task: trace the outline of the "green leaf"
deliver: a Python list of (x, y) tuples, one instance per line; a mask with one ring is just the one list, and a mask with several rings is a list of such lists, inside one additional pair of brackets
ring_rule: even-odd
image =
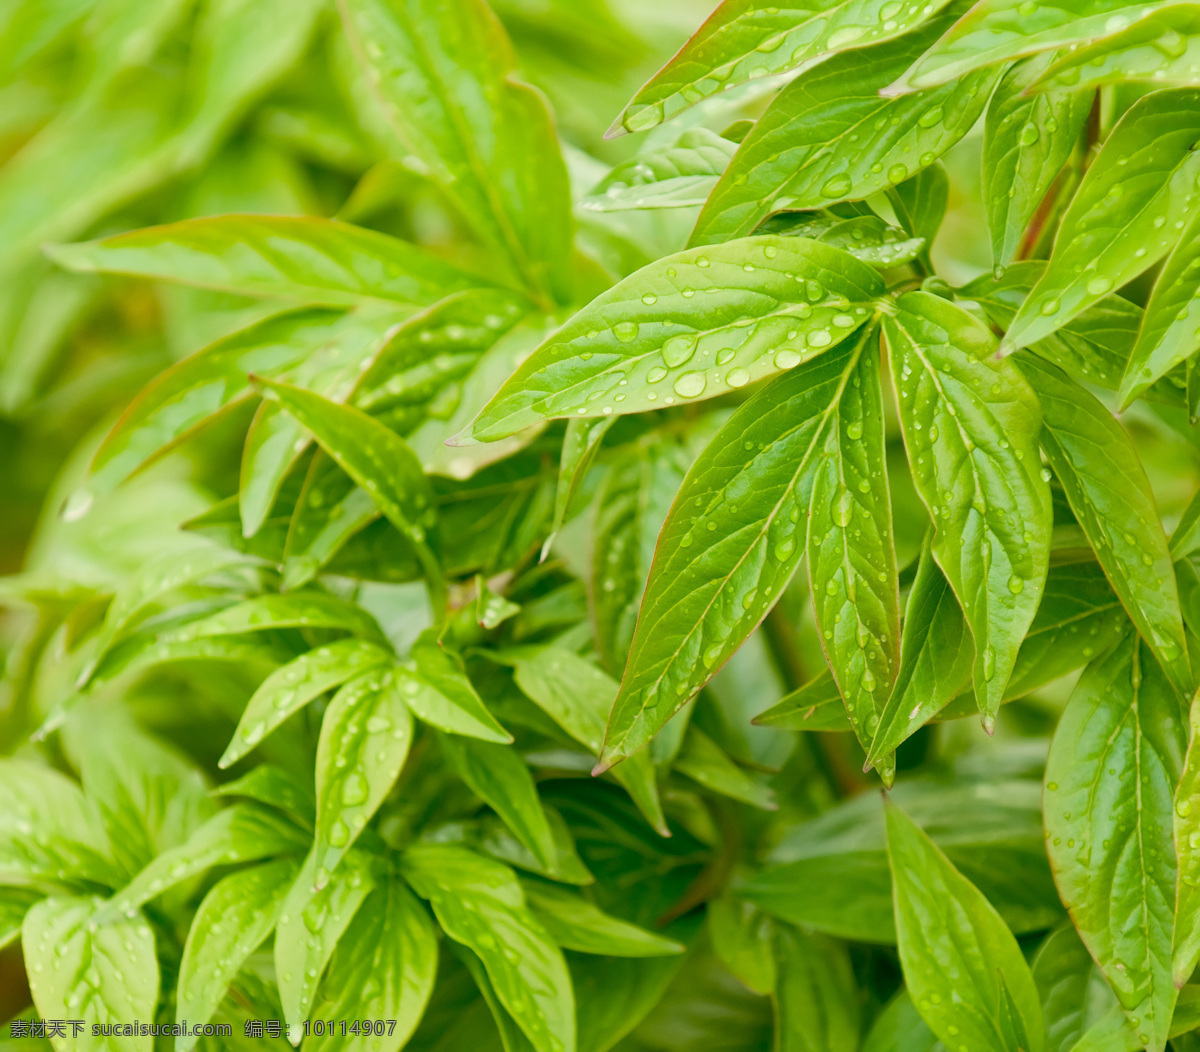
[(612, 957), (574, 957), (571, 961), (571, 975), (577, 1001), (577, 1023), (580, 1052), (608, 1052), (641, 1023), (662, 1001), (685, 959), (677, 955), (663, 957), (635, 959)]
[(547, 418), (600, 416), (645, 411), (702, 397), (710, 398), (790, 368), (840, 342), (864, 321), (873, 302), (884, 290), (877, 272), (840, 250), (801, 238), (763, 236), (667, 256), (618, 283), (577, 314), (527, 358), (477, 417), (470, 433), (475, 440), (494, 442)]
[(347, 32), (392, 125), (484, 242), (505, 260), (507, 269), (529, 288), (553, 294), (562, 303), (569, 298), (568, 266), (572, 237), (567, 174), (545, 101), (539, 93), (514, 78), (515, 59), (501, 24), (482, 0), (344, 0), (341, 8)]
[(1012, 66), (1002, 78), (989, 105), (985, 121), (982, 168), (984, 197), (992, 240), (993, 255), (996, 265), (1007, 265), (1016, 254), (1031, 219), (1075, 147), (1093, 101), (1087, 92), (1062, 91), (1025, 94), (1026, 90), (1045, 72), (1052, 54), (1027, 59)]
[(1176, 866), (1172, 824), (1173, 792), (1181, 770), (1186, 743), (1181, 702), (1149, 650), (1131, 633), (1114, 652), (1090, 665), (1076, 687), (1055, 731), (1046, 766), (1045, 841), (1059, 890), (1086, 945), (1147, 1045), (1158, 1050), (1164, 1046), (1177, 991), (1172, 980), (1172, 940), (1176, 886)]
[(380, 883), (361, 904), (335, 951), (322, 990), (329, 1007), (323, 1005), (321, 1011), (337, 1019), (377, 1019), (396, 1020), (384, 1037), (347, 1034), (344, 1038), (338, 1033), (307, 1037), (305, 1046), (312, 1049), (364, 1052), (395, 1052), (406, 1044), (424, 1012), (434, 987), (438, 952), (435, 928), (425, 910), (400, 879), (393, 877)]
[(871, 339), (860, 355), (826, 428), (824, 441), (815, 465), (808, 530), (807, 558), (817, 624), (826, 657), (860, 742), (868, 746), (896, 678), (899, 661), (900, 626), (898, 585), (885, 454), (885, 425), (877, 339)]
[(859, 200), (900, 183), (937, 160), (971, 129), (985, 106), (997, 73), (986, 70), (957, 82), (901, 98), (883, 98), (878, 90), (903, 72), (948, 24), (948, 15), (903, 38), (835, 56), (802, 73), (780, 92), (743, 142), (706, 203), (691, 237), (691, 245), (712, 244), (751, 233), (762, 220), (776, 211), (820, 208), (842, 200)]
[(1136, 20), (1098, 39), (1054, 56), (1054, 61), (1036, 84), (1037, 88), (1047, 90), (1062, 88), (1073, 90), (1091, 86), (1101, 86), (1119, 81), (1135, 81), (1195, 84), (1200, 47), (1200, 25), (1194, 5), (1184, 3), (1164, 3), (1136, 9)]
[(20, 937), (23, 920), (30, 907), (45, 897), (41, 891), (34, 889), (5, 886), (3, 894), (0, 898), (0, 949), (7, 948)]
[(416, 456), (402, 438), (382, 424), (356, 409), (331, 402), (318, 395), (287, 384), (262, 381), (265, 397), (277, 399), (283, 407), (311, 432), (327, 454), (367, 492), (383, 514), (414, 545), (436, 597), (442, 590), (442, 572), (430, 547), (430, 537), (438, 522), (432, 488)]
[[(517, 686), (569, 735), (599, 758), (603, 742), (606, 718), (617, 695), (618, 684), (590, 662), (560, 646), (515, 648), (489, 655), (494, 659), (513, 665)], [(665, 837), (668, 831), (659, 796), (654, 767), (649, 756), (637, 758), (613, 771), (613, 776), (626, 790), (648, 822)]]
[(169, 450), (219, 414), (253, 395), (248, 373), (271, 376), (294, 365), (338, 333), (343, 315), (339, 310), (303, 309), (276, 315), (222, 338), (166, 370), (140, 391), (97, 450), (86, 485), (88, 493), (101, 494), (138, 469)]
[(940, 1043), (920, 1016), (907, 991), (902, 988), (880, 1013), (865, 1040), (862, 1052), (945, 1052), (946, 1046)]
[(1190, 733), (1183, 771), (1174, 794), (1174, 840), (1177, 854), (1178, 872), (1174, 935), (1174, 980), (1179, 987), (1190, 978), (1200, 960), (1200, 696), (1193, 698), (1189, 715)]
[(1067, 921), (1052, 930), (1039, 947), (1031, 963), (1031, 970), (1040, 995), (1047, 1031), (1047, 1052), (1070, 1052), (1082, 1036), (1105, 1011), (1107, 1007), (1116, 1005), (1115, 999), (1071, 923)]
[(294, 592), (285, 594), (265, 594), (241, 601), (213, 614), (191, 622), (167, 635), (170, 640), (184, 642), (222, 636), (287, 628), (315, 628), (346, 631), (382, 643), (386, 641), (375, 619), (359, 606), (320, 592)]
[(916, 730), (944, 708), (970, 680), (975, 655), (973, 639), (953, 591), (936, 563), (927, 536), (907, 601), (902, 635), (900, 667), (894, 687), (879, 717), (879, 725), (871, 742), (866, 763), (873, 765), (879, 757), (886, 757)]
[(496, 996), (539, 1052), (574, 1052), (576, 1045), (573, 995), (567, 968), (560, 951), (525, 905), (520, 886), (509, 868), (454, 845), (419, 844), (408, 847), (401, 859), (402, 871), (419, 895), (429, 901), (445, 934), (479, 956), (495, 989)]
[(632, 132), (648, 129), (710, 95), (746, 80), (785, 72), (824, 55), (901, 35), (921, 24), (935, 9), (944, 6), (944, 0), (919, 8), (894, 6), (874, 0), (844, 0), (840, 3), (800, 3), (764, 9), (750, 0), (725, 0), (671, 61), (640, 89), (613, 126), (610, 134), (620, 128)]
[(488, 710), (467, 675), (460, 657), (438, 643), (433, 630), (426, 630), (409, 651), (415, 668), (399, 667), (395, 673), (406, 702), (418, 718), (449, 733), (468, 736), (489, 742), (510, 743), (513, 738)]
[(393, 655), (375, 643), (356, 638), (345, 638), (312, 650), (272, 673), (257, 689), (247, 704), (234, 735), (218, 763), (222, 769), (231, 766), (247, 754), (268, 734), (292, 715), (323, 693), (370, 669), (390, 664)]
[(949, 179), (945, 167), (938, 163), (923, 169), (888, 192), (888, 197), (901, 224), (913, 236), (924, 240), (926, 258), (944, 219), (949, 199)]
[(560, 459), (559, 473), (555, 496), (554, 515), (550, 532), (542, 547), (542, 560), (546, 558), (557, 534), (564, 524), (571, 501), (580, 484), (594, 461), (604, 436), (615, 421), (615, 417), (602, 417), (596, 420), (586, 419), (572, 419), (567, 422)]
[(1200, 213), (1196, 214), (1163, 264), (1147, 303), (1141, 329), (1121, 380), (1120, 396), (1123, 409), (1180, 363), (1193, 357), (1200, 346), (1196, 329), (1200, 321), (1200, 250), (1196, 248), (1200, 235)]
[(866, 341), (859, 339), (782, 376), (741, 405), (692, 466), (662, 530), (622, 684), (610, 715), (601, 762), (607, 766), (638, 751), (702, 687), (764, 617), (790, 578), (803, 552), (815, 464), (837, 405)]
[(653, 957), (683, 953), (686, 948), (679, 942), (651, 932), (606, 913), (579, 894), (547, 883), (527, 881), (522, 884), (528, 908), (558, 945), (577, 952), (629, 958)]
[(271, 764), (260, 764), (241, 777), (217, 787), (212, 794), (218, 796), (250, 799), (278, 809), (305, 827), (311, 829), (315, 819), (315, 794), (310, 779), (306, 782), (303, 778)]
[(1199, 489), (1189, 502), (1170, 537), (1170, 549), (1173, 560), (1182, 560), (1200, 548), (1200, 491)]
[(496, 812), (523, 845), (528, 848), (540, 865), (551, 868), (557, 853), (555, 842), (531, 772), (517, 751), (509, 746), (445, 734), (440, 739), (442, 750), (450, 767), (470, 789)]
[(1133, 5), (1121, 0), (1054, 0), (1036, 3), (1032, 8), (1022, 0), (981, 0), (962, 18), (888, 90), (898, 93), (943, 83), (980, 67), (1101, 36), (1125, 25), (1146, 10), (1144, 5)]
[[(99, 923), (96, 916), (104, 901), (97, 898), (50, 897), (35, 905), (26, 915), (22, 929), (22, 948), (31, 976), (30, 987), (38, 1014), (43, 1019), (81, 1019), (85, 1024), (84, 1034), (90, 1034), (92, 1025), (106, 1023), (127, 1024), (134, 1020), (153, 1020), (159, 989), (159, 971), (153, 932), (140, 914)], [(80, 1043), (72, 1035), (51, 1039), (56, 1052), (83, 1047), (105, 1048), (118, 1052), (151, 1052), (153, 1037), (140, 1035), (110, 1038), (100, 1043)]]
[(1045, 1043), (1042, 1012), (1034, 980), (1013, 934), (983, 894), (965, 878), (920, 828), (893, 803), (885, 807), (900, 960), (909, 991), (927, 1024), (949, 1046), (1001, 1052), (1016, 1052), (1015, 1046), (1005, 1039), (1001, 1018), (1009, 994), (1023, 1033), (1029, 1037), (1028, 1052), (1040, 1052)]
[(847, 251), (861, 261), (882, 270), (901, 265), (919, 257), (926, 249), (926, 240), (920, 237), (909, 237), (906, 230), (887, 224), (876, 215), (861, 215), (837, 223), (819, 236), (819, 240)]
[(713, 792), (739, 800), (765, 810), (774, 810), (778, 808), (774, 793), (770, 788), (741, 769), (716, 742), (692, 725), (687, 729), (682, 750), (673, 768)]
[(848, 721), (845, 705), (837, 685), (828, 669), (824, 669), (812, 680), (787, 695), (773, 706), (752, 719), (755, 725), (791, 730), (844, 731), (853, 729)]
[(1048, 565), (1051, 518), (1049, 489), (1040, 472), (1036, 440), (1041, 420), (1035, 395), (1013, 364), (994, 359), (994, 341), (988, 328), (957, 306), (927, 293), (915, 292), (900, 297), (895, 313), (884, 316), (903, 433), (915, 484), (934, 521), (933, 554), (959, 600), (975, 639), (974, 683), (985, 721), (994, 717), (1015, 662), (1018, 649), (1037, 609)]
[(289, 1039), (298, 1045), (300, 1036), (297, 1029), (309, 1016), (321, 977), (336, 947), (375, 884), (370, 859), (356, 850), (349, 851), (335, 874), (319, 888), (313, 882), (321, 876), (317, 848), (313, 849), (287, 893), (279, 912), (274, 945), (275, 970), (281, 1006), (289, 1029)]
[(317, 809), (315, 847), (317, 886), (322, 886), (390, 791), (404, 765), (413, 736), (412, 717), (389, 670), (368, 670), (345, 683), (330, 701), (322, 720), (316, 760), (316, 787)]
[(776, 1013), (776, 1047), (779, 1052), (830, 1052), (858, 1047), (861, 1013), (857, 985), (846, 945), (816, 934), (808, 934), (790, 926), (778, 926), (775, 935), (775, 949), (777, 976), (774, 997)]
[(1153, 265), (1175, 242), (1191, 212), (1200, 170), (1200, 154), (1193, 149), (1200, 138), (1200, 90), (1181, 89), (1154, 93), (1140, 100), (1127, 112), (1105, 142), (1100, 153), (1090, 167), (1060, 224), (1049, 266), (1016, 315), (1004, 339), (1004, 353), (1024, 347), (1048, 335), (1089, 306)]
[(369, 299), (424, 306), (448, 294), (487, 283), (484, 279), (473, 277), (410, 244), (384, 234), (338, 222), (314, 218), (236, 215), (187, 220), (91, 242), (50, 246), (45, 250), (55, 262), (74, 271), (120, 273), (254, 296), (278, 297), (318, 304), (353, 306)]
[(252, 861), (299, 850), (305, 846), (307, 838), (302, 831), (274, 811), (254, 804), (238, 803), (218, 812), (179, 846), (162, 852), (113, 898), (106, 911), (111, 916), (137, 908), (166, 890), (216, 866)]
[(775, 989), (777, 969), (773, 941), (773, 922), (752, 903), (726, 893), (706, 904), (706, 917), (708, 932), (714, 951), (728, 970), (749, 988), (760, 994), (769, 994)]
[(84, 796), (77, 783), (45, 765), (21, 759), (5, 758), (0, 764), (0, 882), (6, 885), (40, 885), (83, 881), (115, 887), (121, 880), (99, 812)]
[[(193, 1027), (208, 1022), (224, 998), (229, 986), (249, 955), (253, 953), (274, 928), (279, 908), (296, 874), (298, 860), (287, 858), (236, 871), (218, 882), (205, 896), (192, 920), (179, 969), (176, 1022), (190, 1021)], [(179, 1038), (175, 1046), (183, 1052), (195, 1045), (196, 1037), (188, 1035)]]
[(1118, 597), (1180, 691), (1189, 690), (1191, 678), (1172, 560), (1148, 478), (1129, 435), (1096, 398), (1057, 369), (1022, 354), (1019, 366), (1038, 392), (1043, 417), (1042, 448)]
[(579, 204), (581, 209), (597, 212), (692, 207), (701, 206), (737, 149), (737, 144), (703, 127), (688, 128), (671, 146), (652, 152), (645, 152), (614, 167)]

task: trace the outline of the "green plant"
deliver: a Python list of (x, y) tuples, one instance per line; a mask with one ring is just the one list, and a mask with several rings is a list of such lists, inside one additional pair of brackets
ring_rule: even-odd
[(1191, 421), (1200, 415), (1200, 88), (1195, 5), (850, 2), (784, 9), (728, 0), (628, 103), (605, 144), (596, 118), (658, 40), (595, 6), (417, 0), (159, 5), (14, 3), (0, 34), (19, 130), (0, 180), (5, 358), (0, 388), (20, 427), (59, 419), (69, 441), (105, 411), (52, 393), (55, 360), (116, 369), (150, 346), (130, 380), (156, 374), (62, 473), (20, 572), (0, 586), (12, 607), (2, 711), (10, 755), (0, 765), (0, 943), (19, 945), (33, 1000), (19, 1017), (230, 1025), (232, 1035), (55, 1037), (55, 1048), (256, 1048), (248, 1022), (281, 1019), (305, 1049), (694, 1050), (1040, 1052), (1197, 1048), (1200, 1019), (1200, 762), (1194, 740), (1200, 606), (1200, 453)]

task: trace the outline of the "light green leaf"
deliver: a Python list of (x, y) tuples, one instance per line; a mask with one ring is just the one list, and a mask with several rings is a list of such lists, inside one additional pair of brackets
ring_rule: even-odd
[(139, 393), (97, 450), (85, 487), (92, 495), (105, 492), (141, 466), (163, 454), (220, 413), (253, 395), (248, 373), (272, 376), (298, 362), (338, 333), (342, 312), (318, 309), (303, 309), (276, 315), (219, 340), (161, 373)]
[(1121, 0), (1040, 0), (1031, 7), (1026, 0), (981, 0), (962, 18), (888, 90), (897, 93), (944, 83), (970, 71), (1005, 60), (1029, 55), (1100, 36), (1126, 25), (1145, 11), (1145, 4), (1133, 5)]
[(1200, 49), (1200, 14), (1191, 3), (1160, 3), (1136, 9), (1136, 20), (1072, 50), (1055, 54), (1053, 63), (1034, 86), (1046, 90), (1061, 89), (1074, 90), (1121, 81), (1143, 81), (1158, 84), (1196, 84)]
[(1190, 978), (1200, 959), (1200, 694), (1192, 699), (1189, 717), (1190, 733), (1183, 771), (1174, 794), (1174, 839), (1177, 853), (1178, 873), (1174, 936), (1174, 977), (1177, 985), (1181, 985)]
[(450, 735), (440, 736), (442, 751), (450, 767), (472, 791), (494, 810), (523, 845), (527, 847), (541, 866), (549, 868), (554, 864), (557, 851), (547, 815), (542, 806), (532, 774), (518, 752), (510, 746)]
[(401, 859), (402, 872), (418, 893), (429, 901), (445, 934), (479, 956), (495, 989), (496, 996), (539, 1052), (574, 1052), (576, 1045), (573, 993), (565, 961), (547, 933), (525, 905), (520, 886), (508, 867), (453, 845), (419, 844), (408, 847)]
[(1096, 398), (1056, 368), (1022, 354), (1019, 366), (1037, 390), (1043, 418), (1041, 445), (1063, 488), (1076, 518), (1084, 530), (1117, 595), (1178, 689), (1189, 690), (1191, 678), (1172, 560), (1148, 478), (1130, 436)]
[[(237, 871), (223, 878), (205, 895), (192, 920), (179, 969), (176, 1020), (197, 1026), (209, 1021), (224, 998), (229, 986), (249, 955), (253, 953), (274, 928), (279, 908), (296, 875), (298, 859), (286, 858)], [(182, 1052), (195, 1046), (196, 1037), (187, 1034), (177, 1039), (176, 1048)]]
[(286, 384), (262, 381), (265, 397), (275, 397), (290, 414), (311, 431), (326, 453), (368, 493), (384, 515), (415, 546), (436, 599), (443, 590), (442, 573), (430, 545), (430, 537), (438, 522), (432, 488), (416, 456), (402, 438), (382, 424), (356, 409), (331, 402), (314, 393)]
[(1004, 75), (987, 110), (984, 132), (982, 178), (994, 259), (998, 266), (1008, 264), (1017, 252), (1032, 217), (1076, 145), (1093, 101), (1089, 93), (1064, 91), (1024, 94), (1046, 69), (1052, 55), (1046, 53), (1014, 64)]
[(865, 341), (860, 338), (782, 376), (741, 405), (692, 466), (664, 524), (621, 687), (610, 715), (601, 762), (607, 766), (638, 751), (707, 682), (771, 608), (803, 555), (815, 462), (823, 445), (829, 424)]
[(405, 1045), (420, 1020), (432, 992), (437, 971), (438, 950), (435, 929), (424, 908), (400, 879), (393, 877), (381, 883), (363, 902), (336, 948), (322, 991), (329, 1005), (320, 1011), (339, 1019), (383, 1019), (396, 1021), (385, 1036), (346, 1035), (309, 1036), (305, 1048), (344, 1052), (395, 1052)]
[(309, 1016), (321, 977), (337, 945), (375, 884), (369, 857), (355, 850), (349, 850), (335, 874), (319, 887), (314, 883), (321, 875), (317, 861), (318, 849), (314, 847), (287, 893), (279, 910), (274, 946), (275, 971), (281, 1003), (292, 1043), (299, 1044), (297, 1029)]
[(568, 259), (571, 251), (570, 201), (567, 175), (546, 103), (540, 94), (514, 77), (515, 59), (502, 26), (483, 0), (343, 0), (341, 8), (347, 32), (392, 125), (484, 242), (502, 256), (508, 270), (525, 285), (565, 302), (570, 296)]
[[(514, 648), (492, 654), (493, 659), (513, 665), (517, 686), (569, 735), (599, 758), (603, 742), (606, 718), (617, 695), (618, 684), (590, 662), (561, 646)], [(647, 755), (613, 770), (613, 776), (627, 791), (647, 821), (665, 837), (668, 831), (659, 796), (654, 766)]]
[(315, 796), (310, 777), (306, 782), (302, 777), (270, 764), (260, 764), (241, 777), (213, 789), (213, 795), (217, 796), (250, 799), (278, 809), (306, 828), (312, 829), (315, 818)]
[(930, 543), (927, 536), (907, 601), (902, 635), (900, 668), (894, 687), (879, 717), (879, 724), (869, 748), (867, 763), (873, 765), (879, 757), (886, 757), (916, 730), (940, 711), (969, 683), (975, 654), (973, 639), (953, 591), (933, 558)]
[[(807, 558), (817, 625), (826, 657), (860, 743), (869, 745), (898, 672), (900, 636), (899, 595), (885, 454), (885, 425), (877, 338), (870, 339), (862, 351), (827, 426), (824, 441), (816, 459), (808, 527)], [(881, 774), (888, 779), (891, 766), (884, 761)]]
[(5, 886), (0, 898), (0, 949), (7, 948), (20, 937), (23, 920), (30, 907), (43, 898), (43, 893), (37, 889)]
[(1200, 346), (1196, 331), (1200, 323), (1200, 248), (1200, 212), (1197, 212), (1164, 262), (1147, 303), (1142, 325), (1121, 381), (1120, 395), (1122, 407), (1127, 407), (1178, 364), (1193, 357)]
[(552, 807), (543, 803), (554, 841), (555, 854), (552, 866), (543, 866), (534, 856), (511, 832), (497, 815), (484, 815), (478, 821), (480, 835), (478, 845), (480, 850), (493, 857), (514, 866), (560, 882), (581, 885), (593, 883), (595, 878), (579, 858), (571, 831), (560, 813)]
[(46, 251), (55, 262), (72, 270), (128, 274), (254, 296), (280, 297), (310, 303), (353, 306), (369, 299), (424, 306), (446, 295), (488, 282), (467, 274), (408, 243), (374, 231), (324, 219), (246, 215), (236, 215), (188, 220), (85, 243), (48, 246)]
[(307, 838), (301, 830), (274, 811), (254, 804), (237, 803), (218, 812), (179, 846), (161, 853), (113, 898), (106, 911), (111, 916), (136, 908), (182, 882), (217, 866), (256, 860), (299, 850), (305, 846)]
[(1150, 1048), (1163, 1049), (1177, 992), (1172, 979), (1172, 940), (1176, 886), (1176, 866), (1172, 824), (1174, 788), (1182, 767), (1186, 743), (1181, 702), (1147, 647), (1132, 632), (1116, 650), (1088, 667), (1077, 685), (1055, 732), (1046, 766), (1045, 824), (1048, 850), (1059, 891), (1085, 944), (1100, 966), (1127, 1014)]
[(932, 166), (922, 169), (914, 176), (899, 184), (888, 192), (888, 197), (900, 222), (913, 236), (925, 240), (925, 259), (944, 220), (949, 198), (949, 178), (943, 165), (935, 162)]
[(1008, 993), (1028, 1043), (1027, 1052), (1041, 1052), (1045, 1045), (1043, 1017), (1036, 986), (1015, 937), (985, 896), (963, 876), (920, 828), (893, 803), (885, 807), (900, 959), (907, 987), (927, 1024), (949, 1047), (1016, 1052), (1016, 1046), (1007, 1041), (1001, 1025)]
[(375, 619), (359, 606), (320, 592), (294, 592), (285, 594), (268, 594), (253, 597), (234, 604), (218, 612), (191, 622), (165, 635), (168, 639), (184, 642), (222, 636), (287, 628), (317, 628), (346, 631), (382, 644), (386, 641)]
[(920, 1016), (907, 991), (902, 988), (880, 1013), (865, 1040), (862, 1052), (946, 1052), (946, 1046), (939, 1041)]
[(22, 947), (31, 978), (30, 987), (38, 1014), (43, 1019), (81, 1019), (86, 1025), (77, 1038), (68, 1023), (65, 1036), (50, 1039), (56, 1052), (150, 1052), (154, 1039), (148, 1035), (103, 1038), (91, 1034), (93, 1024), (127, 1024), (134, 1020), (153, 1020), (159, 989), (159, 970), (152, 931), (140, 913), (100, 923), (96, 917), (104, 902), (99, 898), (51, 897), (35, 905), (26, 916), (22, 929)]
[(433, 630), (426, 630), (410, 650), (412, 668), (403, 665), (394, 672), (407, 704), (418, 718), (449, 733), (468, 736), (489, 742), (510, 743), (513, 738), (488, 710), (467, 675), (460, 656), (440, 645)]
[(807, 934), (792, 926), (778, 925), (774, 938), (777, 975), (774, 997), (776, 1016), (776, 1047), (779, 1052), (831, 1052), (858, 1047), (862, 1012), (857, 985), (846, 945), (817, 934)]
[(615, 421), (615, 417), (602, 417), (598, 419), (571, 419), (567, 422), (560, 458), (559, 474), (555, 495), (554, 514), (550, 531), (542, 547), (542, 557), (543, 561), (549, 553), (554, 540), (565, 521), (572, 498), (594, 461), (604, 436)]
[(793, 730), (848, 731), (853, 729), (848, 720), (844, 701), (836, 683), (828, 669), (824, 669), (812, 680), (788, 694), (773, 706), (756, 716), (752, 721), (756, 725)]
[(882, 270), (901, 265), (921, 256), (926, 248), (925, 238), (908, 236), (906, 229), (888, 225), (876, 215), (862, 215), (838, 222), (819, 236), (819, 240), (842, 249), (861, 261)]
[(775, 810), (778, 806), (774, 793), (770, 788), (741, 769), (720, 746), (692, 724), (687, 730), (682, 750), (674, 764), (674, 769), (714, 792), (745, 802), (765, 810)]
[(3, 884), (53, 886), (62, 883), (90, 882), (115, 887), (122, 881), (100, 815), (75, 782), (47, 766), (22, 759), (7, 758), (0, 762), (0, 880)]
[(321, 887), (391, 790), (405, 762), (413, 736), (412, 717), (389, 670), (368, 670), (345, 683), (330, 701), (323, 717), (316, 758), (316, 788), (317, 810), (315, 843), (316, 885)]
[(528, 907), (559, 946), (577, 952), (629, 958), (652, 957), (683, 953), (685, 947), (679, 942), (651, 932), (606, 913), (580, 894), (546, 883), (526, 881), (522, 885)]
[(988, 69), (957, 82), (901, 98), (883, 98), (878, 90), (900, 74), (944, 30), (952, 16), (946, 15), (914, 34), (867, 49), (838, 55), (800, 74), (779, 93), (742, 144), (706, 203), (691, 238), (692, 246), (710, 244), (751, 233), (762, 220), (776, 211), (820, 208), (842, 200), (859, 200), (900, 183), (937, 160), (971, 129), (985, 106), (997, 73)]
[(897, 7), (874, 0), (843, 0), (839, 3), (803, 2), (765, 8), (749, 0), (725, 0), (671, 61), (639, 90), (610, 130), (640, 131), (650, 128), (710, 95), (747, 80), (788, 71), (821, 56), (901, 35), (921, 24), (935, 9), (944, 6), (945, 0), (921, 7)]
[(1039, 947), (1031, 963), (1031, 970), (1040, 995), (1047, 1032), (1047, 1052), (1069, 1052), (1088, 1029), (1111, 1007), (1116, 1007), (1115, 999), (1070, 921), (1065, 921), (1050, 932)]
[(735, 143), (703, 127), (688, 128), (671, 146), (656, 151), (643, 153), (614, 167), (578, 205), (582, 209), (596, 212), (693, 207), (701, 206), (738, 148)]
[(994, 339), (986, 326), (955, 305), (925, 292), (902, 295), (894, 313), (884, 317), (905, 442), (916, 487), (934, 520), (933, 554), (958, 598), (975, 639), (974, 683), (985, 720), (993, 719), (1016, 660), (1017, 651), (1039, 603), (1048, 564), (1051, 518), (1049, 487), (1041, 475), (1036, 440), (1041, 419), (1035, 395), (1013, 364), (996, 360)]
[(1200, 90), (1183, 89), (1153, 93), (1140, 100), (1122, 117), (1090, 167), (1061, 222), (1049, 264), (1017, 314), (1004, 339), (1004, 352), (1027, 346), (1055, 331), (1090, 305), (1152, 266), (1174, 244), (1192, 212), (1200, 169), (1200, 154), (1193, 149), (1200, 138)]
[(231, 766), (252, 750), (262, 739), (290, 716), (322, 694), (369, 669), (389, 664), (392, 660), (391, 653), (373, 642), (356, 638), (345, 638), (312, 650), (272, 673), (257, 689), (247, 704), (234, 735), (218, 763), (222, 769)]
[(618, 283), (577, 314), (527, 358), (475, 420), (471, 433), (476, 440), (493, 442), (548, 418), (600, 416), (644, 411), (722, 394), (792, 367), (838, 343), (865, 321), (875, 298), (883, 293), (883, 283), (875, 270), (835, 248), (801, 238), (762, 236), (667, 256)]

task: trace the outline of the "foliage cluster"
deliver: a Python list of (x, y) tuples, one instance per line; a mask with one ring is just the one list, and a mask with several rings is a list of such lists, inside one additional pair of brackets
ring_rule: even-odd
[[(0, 774), (0, 946), (18, 1018), (230, 1023), (233, 1037), (9, 1039), (0, 1048), (251, 1049), (244, 1022), (277, 1018), (305, 1049), (579, 1052), (1089, 1052), (1200, 1049), (1200, 702), (1200, 494), (1200, 443), (1200, 9), (1183, 3), (822, 0), (778, 7), (727, 0), (638, 91), (639, 68), (661, 51), (660, 31), (590, 2), (453, 0), (14, 0), (0, 15), (0, 397), (14, 479), (1, 596), (6, 606)], [(390, 1020), (342, 1037), (325, 1020)], [(602, 122), (633, 92), (605, 141)], [(43, 479), (74, 448), (48, 493)]]

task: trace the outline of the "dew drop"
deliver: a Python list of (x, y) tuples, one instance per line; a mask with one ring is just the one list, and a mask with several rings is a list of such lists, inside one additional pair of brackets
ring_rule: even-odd
[(689, 371), (680, 376), (674, 383), (673, 389), (679, 396), (689, 398), (696, 397), (704, 391), (706, 384), (704, 373), (697, 371)]

